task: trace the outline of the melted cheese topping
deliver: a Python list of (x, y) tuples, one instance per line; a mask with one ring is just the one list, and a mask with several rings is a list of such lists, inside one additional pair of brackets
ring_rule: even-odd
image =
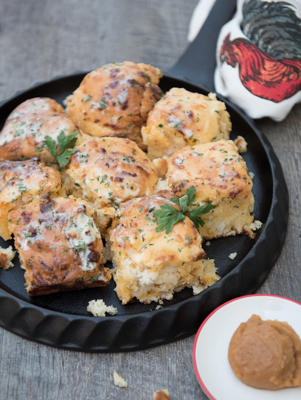
[(0, 163), (0, 205), (8, 202), (13, 203), (21, 196), (31, 196), (31, 198), (37, 196), (42, 196), (45, 194), (49, 195), (50, 193), (58, 191), (60, 187), (60, 176), (59, 172), (50, 167), (46, 167), (44, 163), (40, 163), (36, 158), (28, 161), (22, 161), (18, 162), (6, 161)]
[(82, 269), (85, 271), (90, 270), (95, 268), (96, 264), (90, 261), (87, 257), (88, 256), (87, 245), (94, 242), (96, 238), (100, 238), (100, 234), (94, 223), (93, 219), (85, 213), (79, 215), (75, 218), (70, 216), (70, 224), (67, 224), (67, 227), (62, 229), (62, 230), (66, 235), (68, 242), (69, 247), (79, 252), (83, 265)]
[(25, 102), (23, 107), (20, 110), (19, 107), (15, 111), (10, 114), (9, 119), (19, 118), (25, 116), (23, 115), (28, 114), (40, 112), (46, 112), (50, 111), (51, 108), (49, 102), (45, 101), (43, 98), (34, 99), (34, 101), (29, 101)]
[(45, 140), (46, 136), (50, 136), (54, 140), (56, 141), (58, 136), (61, 132), (68, 134), (70, 130), (70, 123), (67, 118), (62, 118), (56, 114), (52, 116), (45, 116), (38, 118), (30, 116), (25, 116), (22, 121), (14, 120), (9, 121), (4, 127), (0, 135), (0, 146), (1, 146), (15, 139), (23, 140), (29, 137), (33, 137), (37, 143), (41, 143)]
[(19, 106), (14, 109), (7, 119), (7, 121), (14, 119), (21, 119), (24, 115), (35, 114), (41, 114), (45, 115), (45, 114), (49, 115), (57, 113), (64, 113), (64, 108), (54, 100), (49, 98), (43, 97), (37, 97), (35, 98), (29, 99), (20, 104)]
[[(76, 215), (72, 212), (65, 211), (62, 213), (52, 210), (51, 215), (51, 219), (47, 218), (45, 220), (45, 216), (42, 212), (38, 219), (33, 220), (19, 235), (19, 246), (25, 251), (30, 249), (29, 244), (31, 244), (35, 241), (43, 240), (48, 230), (52, 229), (53, 224), (59, 220), (62, 226), (61, 231), (64, 233), (67, 240), (68, 247), (79, 254), (82, 263), (81, 267), (83, 271), (89, 271), (96, 268), (97, 263), (92, 261), (88, 258), (89, 252), (88, 245), (94, 242), (96, 238), (100, 238), (100, 234), (94, 223), (93, 219), (84, 212)], [(101, 275), (98, 279), (104, 279)]]

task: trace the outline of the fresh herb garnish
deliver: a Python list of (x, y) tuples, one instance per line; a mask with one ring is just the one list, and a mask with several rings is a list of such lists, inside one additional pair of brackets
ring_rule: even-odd
[(179, 120), (181, 121), (176, 122), (173, 127), (176, 128), (183, 123), (183, 120)]
[(79, 241), (77, 245), (76, 243), (73, 247), (74, 250), (79, 252), (82, 251), (85, 253), (86, 253), (87, 247), (86, 243), (83, 241)]
[(205, 223), (200, 216), (206, 214), (214, 208), (210, 202), (202, 206), (198, 207), (194, 209), (190, 212), (188, 210), (190, 205), (194, 202), (196, 190), (194, 186), (187, 189), (185, 195), (179, 198), (172, 198), (171, 201), (179, 206), (181, 212), (171, 205), (165, 204), (160, 206), (161, 210), (158, 210), (153, 214), (155, 219), (158, 226), (156, 229), (157, 233), (166, 229), (167, 234), (171, 232), (174, 225), (178, 222), (184, 219), (186, 214), (194, 224), (197, 230), (199, 230), (199, 226), (203, 227)]
[(22, 185), (19, 185), (18, 189), (21, 194), (24, 192), (28, 191), (29, 190), (24, 184), (20, 184)]
[(90, 93), (89, 96), (88, 94), (86, 98), (82, 98), (82, 102), (86, 103), (87, 102), (91, 100), (92, 96)]
[(72, 154), (79, 150), (73, 149), (76, 143), (78, 133), (75, 129), (71, 135), (65, 135), (64, 131), (61, 131), (57, 138), (59, 150), (57, 155), (57, 144), (50, 136), (46, 136), (44, 142), (44, 146), (57, 161), (61, 167), (65, 166), (67, 165)]
[(105, 103), (103, 101), (99, 100), (99, 108), (102, 109), (106, 109), (107, 107)]
[(192, 221), (198, 230), (199, 230), (199, 224), (202, 227), (206, 224), (200, 216), (206, 214), (214, 208), (211, 203), (208, 203), (204, 205), (196, 208), (191, 211), (189, 217)]
[(111, 193), (108, 193), (108, 198), (112, 203), (115, 209), (119, 209), (120, 207), (118, 203), (114, 200), (112, 196), (113, 194), (113, 192), (109, 192)]
[(156, 222), (158, 226), (156, 229), (157, 233), (166, 229), (167, 234), (171, 232), (174, 225), (185, 218), (185, 215), (183, 214), (174, 207), (170, 205), (166, 204), (160, 206), (161, 210), (157, 210), (154, 214), (155, 219), (156, 217)]
[(44, 146), (43, 145), (39, 145), (35, 147), (34, 150), (34, 151), (38, 152), (42, 152), (44, 150)]

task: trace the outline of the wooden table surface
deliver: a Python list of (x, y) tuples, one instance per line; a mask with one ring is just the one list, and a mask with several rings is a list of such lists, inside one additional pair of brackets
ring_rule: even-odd
[[(0, 100), (10, 97), (18, 90), (24, 89), (39, 81), (44, 81), (57, 75), (65, 75), (77, 70), (92, 70), (108, 62), (129, 60), (151, 64), (165, 71), (172, 66), (187, 46), (187, 33), (191, 15), (198, 0), (183, 1), (179, 0), (43, 0), (0, 0)], [(207, 399), (195, 377), (192, 362), (193, 337), (167, 345), (140, 352), (113, 354), (89, 354), (59, 350), (27, 341), (0, 328), (0, 399), (93, 400), (114, 399), (151, 400), (154, 391), (164, 388), (168, 389), (173, 400), (186, 400)], [(258, 292), (281, 295), (301, 302), (301, 274), (299, 270), (301, 255), (301, 209), (300, 205), (301, 197), (299, 180), (301, 168), (301, 105), (297, 105), (283, 123), (276, 123), (266, 119), (258, 123), (271, 142), (281, 162), (289, 189), (290, 197), (290, 219), (285, 245), (279, 258), (265, 283)], [(113, 370), (120, 372), (129, 384), (127, 390), (113, 386)]]

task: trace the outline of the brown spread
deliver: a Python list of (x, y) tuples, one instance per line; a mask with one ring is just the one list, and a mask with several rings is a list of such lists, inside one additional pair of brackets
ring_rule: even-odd
[(264, 321), (257, 315), (253, 315), (246, 323), (241, 323), (235, 332), (230, 342), (228, 354), (229, 363), (236, 377), (249, 386), (260, 389), (275, 390), (290, 387), (301, 386), (301, 340), (294, 330), (288, 323), (270, 320)]

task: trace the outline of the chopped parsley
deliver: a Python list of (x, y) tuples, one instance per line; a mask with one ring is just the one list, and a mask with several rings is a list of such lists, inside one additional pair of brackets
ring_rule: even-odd
[(24, 192), (28, 191), (29, 190), (25, 185), (21, 184), (18, 188), (19, 192), (22, 194)]
[(154, 215), (157, 225), (156, 231), (159, 232), (165, 230), (167, 234), (171, 232), (174, 225), (178, 222), (184, 219), (186, 214), (191, 220), (199, 231), (199, 224), (202, 228), (205, 224), (205, 223), (200, 216), (207, 213), (213, 209), (212, 203), (206, 203), (205, 205), (198, 207), (194, 209), (190, 212), (188, 210), (190, 205), (194, 202), (196, 190), (194, 186), (187, 189), (185, 195), (180, 198), (174, 198), (170, 200), (178, 205), (181, 211), (179, 211), (174, 207), (168, 204), (161, 205), (160, 207), (161, 209), (156, 211)]
[(77, 139), (78, 132), (75, 129), (71, 135), (65, 135), (64, 131), (61, 131), (57, 139), (59, 150), (57, 155), (57, 144), (50, 136), (46, 136), (44, 142), (44, 146), (57, 161), (62, 168), (67, 165), (72, 154), (74, 154), (78, 149), (74, 149)]
[(86, 103), (87, 102), (90, 100), (91, 100), (92, 96), (90, 93), (86, 98), (82, 98), (82, 102)]
[(175, 123), (173, 127), (176, 128), (183, 123), (183, 120), (178, 121), (180, 122)]

